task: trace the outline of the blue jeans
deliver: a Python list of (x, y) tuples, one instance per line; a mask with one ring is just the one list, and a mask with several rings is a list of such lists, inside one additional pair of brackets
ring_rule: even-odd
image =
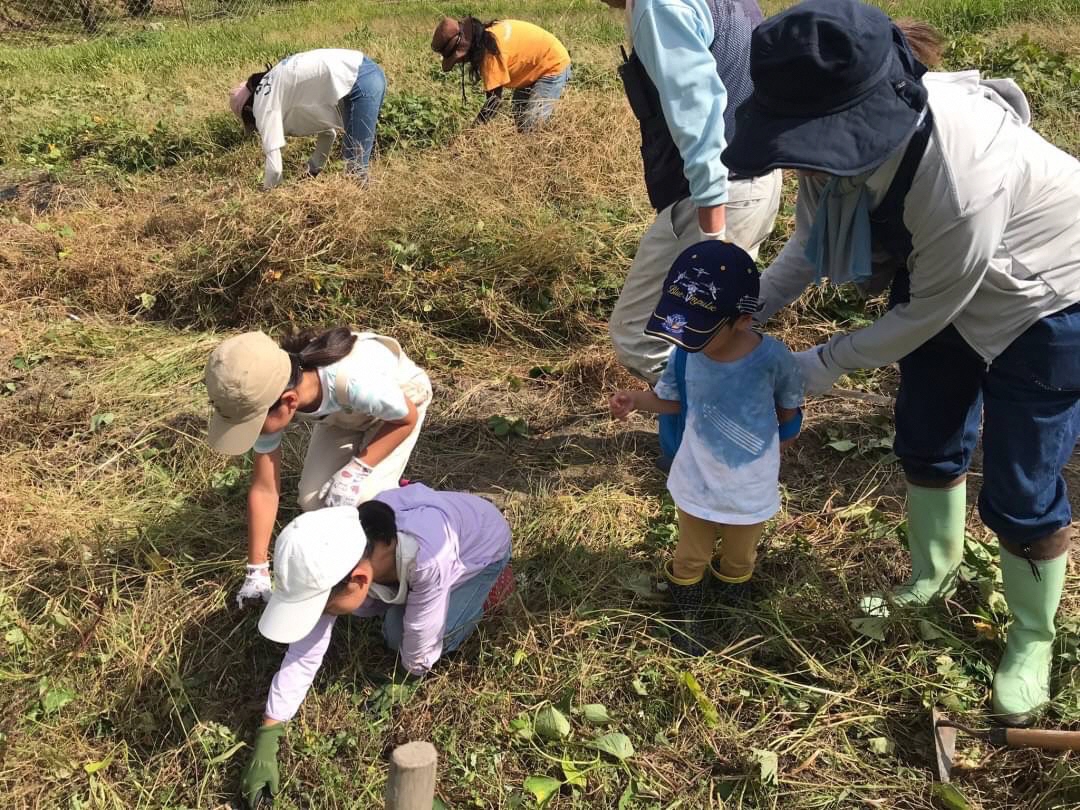
[(531, 132), (549, 119), (554, 111), (555, 103), (561, 96), (572, 75), (572, 69), (569, 65), (561, 73), (541, 78), (531, 86), (515, 89), (512, 96), (512, 111), (518, 131)]
[(1017, 338), (989, 367), (951, 325), (900, 361), (901, 381), (896, 402), (896, 438), (894, 448), (910, 481), (930, 484), (952, 480), (967, 472), (978, 439), (980, 415), (983, 419), (983, 479), (979, 499), (980, 516), (1014, 554), (1041, 560), (1049, 552), (1038, 544), (1071, 523), (1071, 512), (1062, 471), (1080, 438), (1080, 307), (1079, 303), (1040, 320)]
[[(489, 565), (477, 574), (451, 590), (443, 638), (442, 654), (453, 652), (472, 634), (482, 616), (484, 603), (493, 585), (510, 561), (510, 554)], [(382, 631), (386, 645), (392, 649), (399, 650), (402, 640), (405, 605), (391, 605), (384, 615)]]
[(385, 94), (386, 84), (385, 76), (380, 66), (365, 55), (350, 93), (342, 101), (342, 112), (344, 132), (343, 154), (346, 164), (346, 172), (365, 177), (375, 140), (377, 122)]

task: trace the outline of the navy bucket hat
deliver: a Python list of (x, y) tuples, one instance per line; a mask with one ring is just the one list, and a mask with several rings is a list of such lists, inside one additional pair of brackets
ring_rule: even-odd
[(883, 11), (857, 0), (808, 0), (764, 21), (752, 34), (751, 71), (755, 91), (736, 111), (736, 133), (723, 154), (723, 162), (733, 172), (755, 177), (777, 168), (796, 168), (850, 177), (876, 168), (909, 138), (919, 122), (928, 97), (920, 79), (927, 69), (916, 60), (902, 34)]

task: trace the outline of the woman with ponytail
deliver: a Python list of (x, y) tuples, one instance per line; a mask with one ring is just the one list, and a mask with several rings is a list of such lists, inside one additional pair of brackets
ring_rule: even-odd
[(460, 20), (444, 18), (433, 34), (432, 49), (442, 57), (442, 69), (448, 73), (455, 65), (468, 63), (471, 81), (482, 82), (487, 99), (476, 120), (478, 124), (486, 123), (494, 116), (501, 104), (504, 88), (513, 89), (512, 110), (518, 131), (533, 131), (549, 119), (571, 76), (571, 60), (566, 48), (553, 34), (534, 24), (518, 20), (500, 20), (484, 23), (470, 15)]
[(280, 500), (281, 443), (283, 431), (293, 420), (316, 422), (309, 442), (299, 486), (299, 505), (305, 512), (325, 506), (355, 506), (398, 484), (417, 439), (432, 392), (428, 376), (407, 357), (397, 342), (388, 337), (337, 327), (316, 335), (308, 333), (293, 335), (278, 344), (262, 332), (250, 332), (226, 340), (214, 350), (206, 366), (205, 383), (214, 409), (209, 424), (209, 442), (216, 450), (234, 456), (254, 450), (252, 482), (248, 497), (248, 576), (236, 600), (242, 608), (245, 600), (268, 599), (270, 588), (268, 551)]

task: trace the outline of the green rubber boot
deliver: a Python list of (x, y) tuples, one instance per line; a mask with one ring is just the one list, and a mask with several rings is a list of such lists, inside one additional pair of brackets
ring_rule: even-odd
[(1063, 590), (1067, 566), (1067, 553), (1047, 561), (1031, 561), (1013, 555), (1003, 548), (1000, 553), (1005, 597), (1013, 616), (1013, 621), (1008, 630), (1006, 648), (993, 680), (992, 700), (995, 719), (1005, 726), (1028, 726), (1050, 700), (1050, 672), (1055, 634), (1054, 620)]
[(946, 489), (926, 488), (907, 483), (907, 527), (912, 569), (912, 575), (906, 583), (896, 588), (889, 594), (871, 594), (860, 600), (860, 610), (864, 616), (888, 617), (890, 605), (905, 606), (922, 606), (949, 598), (954, 593), (958, 570), (963, 558), (965, 532), (966, 500), (966, 482)]

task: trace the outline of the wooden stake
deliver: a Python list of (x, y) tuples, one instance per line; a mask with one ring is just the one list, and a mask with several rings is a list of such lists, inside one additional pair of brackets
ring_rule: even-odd
[(385, 810), (431, 810), (434, 801), (437, 767), (437, 752), (434, 746), (427, 742), (415, 741), (397, 747), (392, 753), (389, 777), (387, 784)]

